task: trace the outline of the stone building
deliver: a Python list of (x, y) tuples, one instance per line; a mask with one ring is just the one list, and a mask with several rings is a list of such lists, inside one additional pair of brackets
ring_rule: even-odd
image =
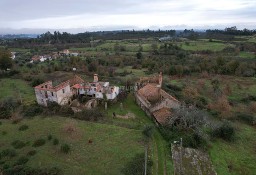
[(137, 103), (147, 114), (149, 116), (153, 118), (157, 124), (164, 125), (166, 121), (172, 114), (172, 110), (180, 107), (180, 102), (176, 99), (163, 90), (161, 89), (163, 80), (162, 73), (158, 74), (160, 75), (154, 77), (148, 78), (141, 78), (139, 82), (136, 83), (136, 85), (135, 98)]
[(75, 76), (74, 78), (67, 81), (61, 83), (55, 86), (53, 86), (53, 82), (51, 81), (46, 82), (35, 87), (34, 86), (37, 102), (37, 103), (46, 107), (48, 102), (55, 102), (59, 104), (59, 105), (63, 105), (67, 104), (71, 102), (71, 97), (74, 95), (71, 87), (75, 84), (78, 83), (82, 83), (85, 81), (78, 76)]

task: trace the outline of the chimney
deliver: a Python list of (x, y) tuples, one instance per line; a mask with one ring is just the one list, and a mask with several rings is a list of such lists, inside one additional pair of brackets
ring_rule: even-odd
[(94, 81), (92, 82), (98, 82), (98, 74), (94, 74)]
[(162, 80), (163, 82), (162, 72), (160, 72), (159, 75), (159, 83), (160, 89), (162, 86)]

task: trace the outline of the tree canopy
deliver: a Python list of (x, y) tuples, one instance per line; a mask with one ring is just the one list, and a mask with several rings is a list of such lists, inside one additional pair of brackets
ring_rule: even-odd
[(7, 70), (7, 69), (12, 67), (12, 61), (11, 54), (8, 50), (2, 49), (0, 49), (0, 69), (3, 70)]

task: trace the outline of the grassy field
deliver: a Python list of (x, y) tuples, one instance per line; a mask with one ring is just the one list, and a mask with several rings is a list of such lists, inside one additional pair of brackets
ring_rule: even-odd
[(196, 41), (198, 42), (187, 42), (190, 44), (182, 43), (177, 43), (178, 45), (182, 44), (181, 48), (185, 50), (198, 51), (207, 50), (216, 51), (220, 51), (224, 49), (225, 47), (230, 46), (234, 46), (232, 45), (228, 45), (224, 43), (214, 42), (200, 41)]
[(2, 99), (8, 97), (13, 97), (18, 99), (22, 98), (22, 101), (25, 103), (34, 101), (35, 99), (34, 91), (32, 87), (26, 82), (22, 80), (18, 79), (11, 79), (5, 78), (7, 79), (0, 79), (0, 99)]
[[(112, 118), (113, 111), (114, 112), (118, 115), (124, 115), (128, 113), (129, 112), (133, 113), (136, 117), (135, 119), (116, 119), (112, 120), (113, 124), (118, 125), (134, 128), (142, 128), (147, 125), (151, 125), (154, 126), (154, 124), (152, 120), (147, 116), (146, 116), (145, 112), (141, 110), (139, 106), (137, 106), (134, 100), (134, 97), (130, 94), (123, 104), (123, 108), (121, 111), (120, 104), (116, 104), (111, 106), (108, 110), (108, 114), (109, 118)], [(151, 141), (150, 147), (151, 157), (153, 161), (153, 166), (152, 171), (153, 175), (160, 175), (165, 174), (169, 175), (173, 174), (173, 164), (169, 155), (169, 151), (166, 143), (157, 129), (155, 129), (154, 132), (153, 137)]]
[[(30, 150), (36, 150), (37, 154), (31, 158), (27, 164), (34, 168), (42, 167), (57, 167), (63, 170), (63, 174), (77, 174), (75, 175), (84, 174), (121, 174), (121, 170), (125, 165), (129, 161), (138, 153), (143, 153), (143, 145), (139, 142), (141, 142), (142, 135), (140, 130), (129, 129), (111, 125), (92, 123), (54, 116), (55, 117), (48, 118), (39, 117), (28, 120), (24, 120), (20, 123), (16, 124), (11, 124), (11, 121), (1, 121), (0, 131), (1, 135), (3, 131), (8, 134), (1, 136), (0, 145), (1, 150), (8, 148), (11, 148), (11, 143), (15, 140), (20, 140), (29, 143), (24, 148), (17, 150), (18, 155), (7, 162), (7, 163), (12, 164), (19, 157), (26, 154)], [(65, 143), (69, 144), (71, 147), (71, 152), (67, 155), (60, 152), (60, 146), (54, 146), (52, 141), (47, 141), (46, 144), (38, 148), (34, 148), (31, 146), (34, 141), (39, 138), (44, 138), (47, 140), (47, 135), (51, 134), (55, 138), (59, 139), (60, 144)], [(19, 131), (18, 128), (24, 124), (28, 125), (28, 130), (24, 131)], [(71, 134), (67, 129), (70, 125), (74, 130)], [(94, 142), (91, 144), (87, 143), (90, 138)]]
[(251, 52), (240, 52), (239, 55), (239, 57), (244, 58), (248, 58), (252, 59), (256, 58), (255, 54)]
[(213, 163), (214, 167), (218, 174), (233, 175), (252, 175), (256, 174), (256, 149), (255, 151), (256, 139), (255, 135), (256, 133), (256, 129), (253, 127), (243, 124), (239, 123), (235, 123), (236, 126), (238, 130), (236, 137), (236, 140), (232, 143), (228, 143), (222, 140), (216, 140), (216, 141), (212, 143), (212, 146), (209, 152), (211, 158)]

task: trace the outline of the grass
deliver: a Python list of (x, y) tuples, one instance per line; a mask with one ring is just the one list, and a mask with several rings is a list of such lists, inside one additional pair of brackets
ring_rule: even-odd
[[(189, 44), (188, 45), (184, 43), (183, 42), (181, 48), (185, 50), (198, 51), (207, 50), (216, 51), (220, 51), (227, 47), (228, 46), (229, 46), (228, 44), (216, 42), (211, 42), (201, 41), (197, 41), (195, 42), (189, 42)], [(232, 46), (234, 45), (229, 45)]]
[(239, 55), (239, 57), (244, 58), (248, 58), (252, 59), (256, 58), (255, 54), (252, 52), (240, 52)]
[[(66, 154), (61, 153), (60, 146), (53, 145), (51, 141), (46, 141), (46, 144), (40, 147), (34, 148), (36, 150), (37, 154), (30, 158), (26, 165), (37, 168), (39, 167), (43, 168), (48, 167), (57, 167), (63, 170), (63, 174), (121, 174), (121, 170), (125, 165), (128, 162), (138, 153), (143, 153), (143, 147), (140, 142), (142, 136), (141, 131), (111, 125), (94, 123), (79, 121), (79, 122), (72, 119), (54, 116), (50, 118), (48, 117), (44, 118), (40, 117), (28, 120), (24, 120), (17, 125), (12, 125), (10, 121), (3, 120), (0, 130), (2, 132), (3, 130), (8, 132), (8, 136), (1, 136), (0, 145), (1, 150), (8, 148), (13, 141), (18, 139), (22, 141), (31, 143), (30, 146), (27, 146), (17, 151), (19, 157), (27, 154), (32, 148), (31, 144), (38, 138), (42, 138), (46, 139), (50, 131), (55, 138), (59, 138), (61, 144), (65, 143), (70, 145), (71, 151), (70, 153)], [(63, 128), (71, 122), (76, 124), (76, 130), (74, 134), (67, 133)], [(30, 132), (25, 131), (21, 132), (17, 131), (18, 125), (22, 125), (26, 124), (30, 126)], [(10, 164), (14, 164), (17, 158), (14, 158), (7, 162)], [(94, 142), (91, 144), (87, 143), (90, 138)]]
[[(168, 174), (173, 174), (173, 164), (169, 155), (170, 151), (168, 150), (167, 145), (165, 141), (157, 129), (155, 129), (152, 139), (151, 144), (151, 153), (150, 157), (152, 158), (153, 162), (153, 175), (160, 175), (165, 174), (170, 175)], [(150, 118), (146, 115), (144, 111), (141, 110), (139, 106), (135, 104), (134, 97), (130, 94), (129, 94), (127, 99), (123, 102), (123, 110), (120, 109), (120, 104), (116, 104), (108, 108), (108, 117), (112, 117), (113, 112), (120, 115), (124, 115), (128, 113), (128, 112), (132, 112), (137, 117), (134, 119), (129, 119), (131, 120), (123, 119), (115, 119), (112, 121), (116, 124), (129, 124), (130, 127), (138, 128), (142, 128), (146, 125), (154, 125), (154, 124)]]
[(256, 154), (255, 150), (256, 138), (255, 136), (256, 132), (255, 128), (252, 127), (245, 124), (237, 123), (236, 122), (236, 126), (238, 129), (236, 141), (233, 143), (229, 143), (222, 140), (217, 140), (212, 143), (212, 147), (209, 152), (211, 158), (213, 163), (214, 167), (218, 174), (237, 175), (243, 175), (245, 174), (250, 175), (254, 175), (256, 172)]
[(26, 82), (22, 80), (18, 79), (14, 79), (7, 78), (3, 79), (0, 79), (0, 100), (9, 97), (13, 97), (18, 99), (22, 98), (22, 99), (24, 103), (28, 103), (34, 101), (35, 99), (34, 91), (32, 87)]
[(132, 78), (137, 77), (137, 78), (141, 77), (146, 76), (146, 73), (144, 73), (148, 70), (146, 68), (140, 69), (132, 69), (132, 66), (127, 66), (123, 68), (118, 68), (116, 71), (116, 73), (121, 73), (125, 71), (127, 71), (129, 74), (130, 72), (132, 73), (125, 76), (123, 77), (128, 78)]

